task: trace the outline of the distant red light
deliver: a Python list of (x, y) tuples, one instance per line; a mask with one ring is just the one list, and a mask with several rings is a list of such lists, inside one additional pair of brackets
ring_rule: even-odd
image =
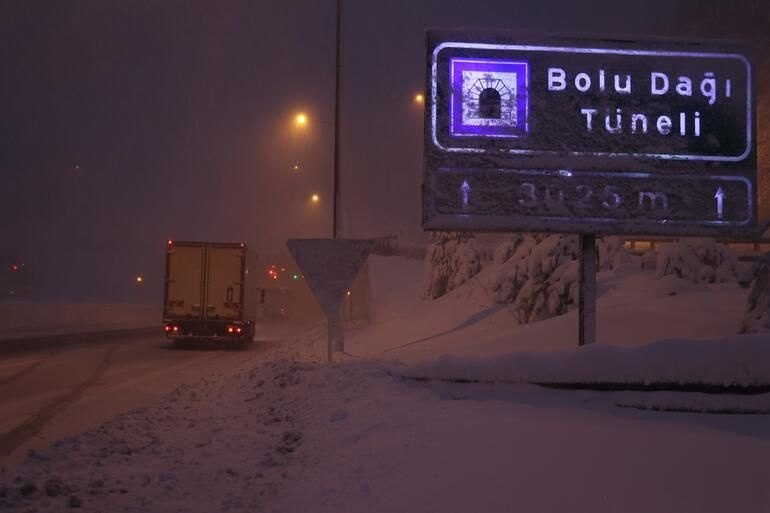
[(237, 329), (236, 327), (236, 332), (239, 333), (241, 333), (242, 330), (239, 326)]
[(179, 330), (178, 326), (174, 326), (173, 329), (174, 332), (178, 332), (178, 328)]
[(171, 327), (169, 326), (165, 326), (165, 331), (171, 331)]
[(173, 245), (173, 241), (172, 240), (168, 240), (167, 243), (169, 246)]
[(228, 327), (228, 333), (233, 333), (233, 331), (234, 331), (232, 327)]
[(17, 264), (13, 264), (11, 267), (11, 268), (13, 271), (17, 271), (19, 270), (19, 266)]

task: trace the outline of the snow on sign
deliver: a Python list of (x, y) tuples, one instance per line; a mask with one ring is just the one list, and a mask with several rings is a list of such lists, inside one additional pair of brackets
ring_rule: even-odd
[(429, 31), (427, 35), (427, 101), (425, 117), (425, 161), (423, 191), (424, 227), (430, 230), (520, 231), (610, 234), (753, 236), (757, 228), (755, 114), (752, 86), (752, 65), (745, 46), (733, 43), (664, 42), (558, 36), (543, 38), (498, 33), (458, 31)]

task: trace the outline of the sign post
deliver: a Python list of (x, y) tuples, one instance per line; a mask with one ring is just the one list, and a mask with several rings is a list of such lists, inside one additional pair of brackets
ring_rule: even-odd
[(596, 294), (596, 243), (594, 234), (581, 234), (579, 240), (579, 275), (578, 279), (579, 293), (578, 305), (579, 315), (579, 345), (593, 344), (596, 340)]
[(667, 42), (615, 37), (541, 36), (457, 30), (428, 32), (423, 191), (423, 227), (428, 230), (573, 233), (581, 235), (581, 306), (581, 344), (595, 340), (595, 235), (705, 236), (754, 239), (757, 235), (756, 168), (756, 121), (751, 58), (745, 46), (718, 42)]
[(344, 333), (340, 309), (342, 301), (358, 273), (365, 263), (371, 250), (373, 243), (368, 240), (342, 239), (289, 239), (287, 243), (287, 247), (304, 276), (313, 294), (327, 318), (327, 361), (332, 362), (333, 351), (344, 352)]

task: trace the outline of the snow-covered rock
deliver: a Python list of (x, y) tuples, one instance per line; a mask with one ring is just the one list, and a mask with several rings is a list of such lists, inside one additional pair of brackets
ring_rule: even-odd
[(482, 269), (482, 255), (474, 234), (465, 232), (439, 232), (434, 235), (434, 240), (428, 247), (425, 260), (425, 278), (422, 297), (426, 299), (435, 299), (455, 289), (475, 276)]

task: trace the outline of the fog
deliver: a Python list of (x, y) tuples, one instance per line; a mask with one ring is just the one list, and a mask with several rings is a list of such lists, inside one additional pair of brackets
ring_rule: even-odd
[[(252, 1), (205, 2), (197, 1), (91, 1), (5, 2), (0, 5), (0, 175), (0, 265), (23, 264), (24, 284), (13, 299), (2, 289), (0, 299), (161, 302), (166, 240), (244, 241), (259, 255), (275, 254), (289, 237), (327, 237), (331, 235), (334, 86), (334, 1), (289, 0), (278, 3)], [(422, 168), (422, 106), (412, 100), (424, 87), (424, 32), (426, 28), (479, 27), (555, 32), (677, 35), (677, 20), (688, 20), (688, 36), (700, 33), (691, 24), (690, 2), (620, 2), (378, 1), (344, 1), (341, 134), (342, 234), (355, 237), (396, 234), (413, 239), (421, 238), (419, 194)], [(299, 128), (293, 121), (298, 111), (307, 114), (308, 124)]]

